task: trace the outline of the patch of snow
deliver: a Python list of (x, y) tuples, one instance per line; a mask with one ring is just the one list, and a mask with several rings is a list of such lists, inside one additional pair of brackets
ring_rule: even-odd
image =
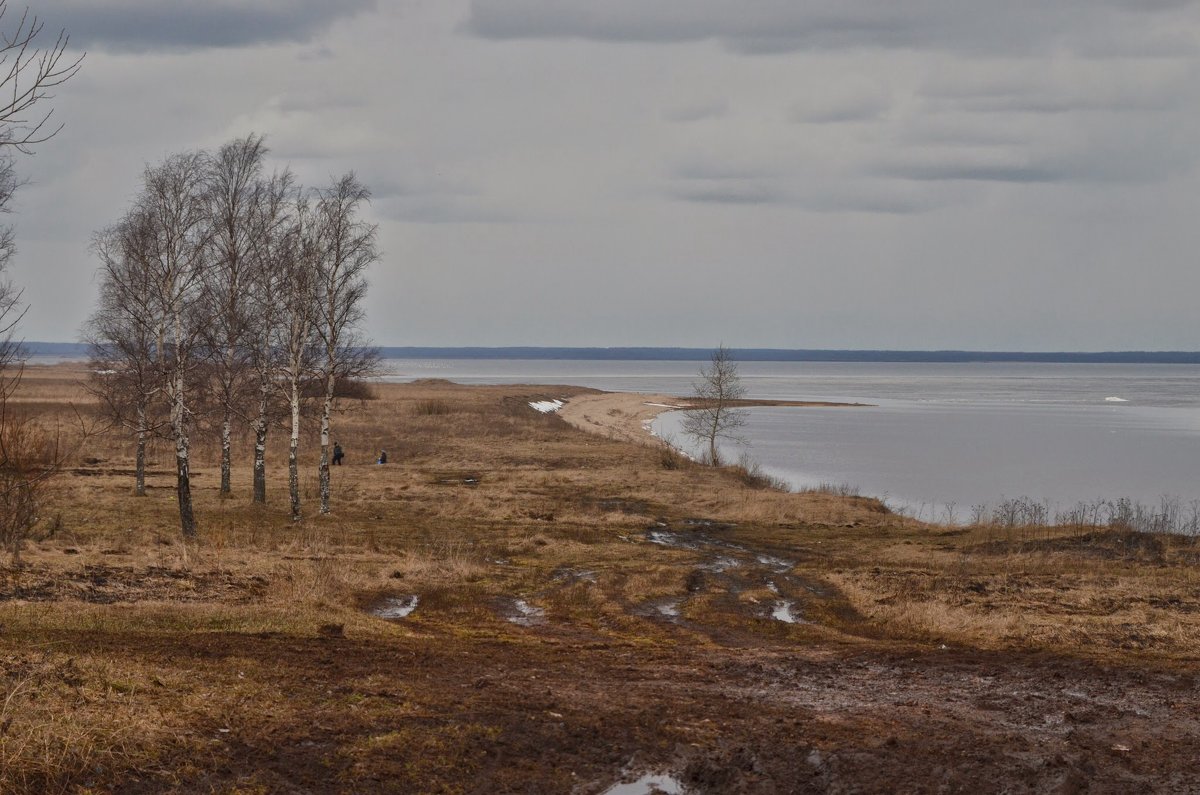
[(515, 624), (528, 627), (544, 623), (545, 619), (545, 611), (541, 608), (531, 605), (523, 599), (513, 599), (513, 607), (516, 613), (509, 617), (508, 621)]
[(1103, 399), (1107, 402), (1118, 403), (1123, 403), (1128, 402), (1127, 400), (1117, 396), (1110, 396)]
[(565, 404), (564, 400), (553, 399), (551, 400), (535, 401), (529, 402), (529, 406), (539, 412), (544, 413), (553, 413), (559, 411)]
[(679, 600), (671, 600), (662, 603), (656, 606), (657, 611), (662, 615), (669, 618), (674, 618), (679, 616), (680, 612), (679, 608), (680, 604)]
[(785, 560), (777, 557), (765, 554), (759, 554), (756, 558), (759, 563), (769, 567), (778, 572), (785, 572), (790, 570), (794, 564), (790, 561)]
[(665, 795), (682, 795), (684, 790), (680, 781), (674, 776), (663, 774), (645, 774), (635, 781), (626, 783), (618, 783), (605, 790), (602, 795), (653, 795), (653, 793), (665, 793)]
[(645, 402), (644, 405), (654, 407), (665, 408), (670, 409), (681, 410), (685, 407), (674, 405), (661, 403), (651, 402)]
[(791, 601), (784, 600), (775, 603), (772, 610), (771, 617), (775, 620), (790, 624), (803, 623), (803, 619), (797, 614)]
[(397, 597), (390, 597), (384, 600), (369, 612), (380, 618), (392, 620), (404, 618), (411, 614), (418, 607), (419, 595), (408, 595)]
[(732, 568), (736, 568), (740, 566), (741, 562), (733, 557), (725, 556), (720, 556), (700, 567), (706, 570), (716, 573), (722, 573)]

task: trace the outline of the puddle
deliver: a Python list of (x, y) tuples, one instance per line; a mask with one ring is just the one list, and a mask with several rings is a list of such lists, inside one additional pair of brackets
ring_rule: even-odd
[(684, 791), (682, 784), (676, 777), (665, 774), (647, 774), (640, 777), (636, 781), (616, 784), (603, 791), (602, 795), (654, 795), (659, 792), (668, 795), (683, 795)]
[(642, 604), (634, 610), (636, 614), (652, 618), (659, 618), (673, 621), (679, 618), (681, 614), (680, 609), (683, 599), (669, 597), (651, 600)]
[(716, 530), (729, 530), (735, 528), (737, 524), (725, 522), (720, 522), (708, 519), (694, 518), (687, 518), (681, 521), (683, 525), (693, 527), (701, 527)]
[(699, 567), (699, 568), (716, 573), (722, 573), (730, 569), (739, 567), (742, 563), (738, 560), (728, 556), (719, 556), (711, 561)]
[(697, 544), (674, 533), (661, 530), (650, 530), (645, 537), (652, 543), (674, 548), (694, 550), (699, 548)]
[(506, 618), (510, 623), (527, 627), (538, 626), (546, 623), (544, 609), (532, 605), (522, 599), (512, 599), (510, 613)]
[(401, 619), (407, 617), (418, 607), (419, 598), (416, 594), (403, 596), (385, 598), (368, 611), (373, 615), (380, 618), (391, 620)]
[(792, 569), (795, 563), (781, 558), (766, 554), (758, 554), (755, 559), (762, 565), (767, 566), (778, 572), (786, 572)]
[(772, 608), (771, 617), (775, 620), (790, 624), (808, 623), (802, 617), (792, 601), (782, 600), (775, 603)]

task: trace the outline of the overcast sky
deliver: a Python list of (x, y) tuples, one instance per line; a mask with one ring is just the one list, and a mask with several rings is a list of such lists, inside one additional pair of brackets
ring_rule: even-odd
[(43, 0), (37, 10), (88, 54), (82, 71), (53, 101), (64, 132), (17, 166), (30, 181), (14, 202), (19, 252), (12, 274), (32, 306), (21, 333), (29, 340), (73, 340), (95, 297), (90, 234), (118, 217), (136, 190), (142, 166), (174, 151), (215, 145), (253, 131), (267, 135), (274, 162), (289, 165), (310, 185), (353, 168), (372, 189), (384, 258), (373, 270), (366, 331), (381, 345), (640, 345), (1071, 350), (1200, 348), (1200, 3), (1183, 0), (384, 0), (205, 0)]

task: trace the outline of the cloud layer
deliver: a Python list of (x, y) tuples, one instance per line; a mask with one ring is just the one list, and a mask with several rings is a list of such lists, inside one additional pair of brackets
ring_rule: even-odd
[(242, 47), (283, 42), (309, 42), (339, 19), (348, 18), (375, 7), (376, 0), (203, 0), (199, 2), (164, 3), (153, 0), (45, 0), (34, 10), (49, 24), (67, 28), (73, 44), (82, 48), (121, 51), (186, 50), (204, 48)]
[(276, 165), (289, 164), (308, 185), (353, 167), (373, 189), (385, 260), (373, 273), (368, 332), (393, 344), (746, 345), (813, 347), (1196, 348), (1193, 298), (1200, 290), (1200, 172), (1200, 3), (1189, 0), (916, 0), (757, 0), (453, 0), (404, 3), (228, 0), (169, 5), (142, 0), (46, 0), (38, 12), (90, 50), (84, 71), (54, 99), (64, 132), (17, 168), (32, 181), (18, 194), (16, 280), (28, 287), (27, 338), (70, 339), (93, 299), (88, 236), (120, 213), (144, 164), (183, 148), (210, 147), (253, 130), (267, 135)]

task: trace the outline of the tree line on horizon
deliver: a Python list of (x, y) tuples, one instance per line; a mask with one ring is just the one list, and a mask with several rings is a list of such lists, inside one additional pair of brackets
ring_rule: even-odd
[(371, 194), (352, 171), (319, 188), (302, 187), (288, 168), (267, 171), (265, 138), (253, 133), (209, 151), (180, 152), (144, 169), (139, 193), (118, 221), (94, 234), (92, 249), (99, 260), (99, 298), (85, 329), (93, 375), (89, 388), (99, 399), (109, 420), (132, 436), (136, 444), (135, 493), (144, 495), (146, 444), (153, 437), (167, 438), (174, 446), (177, 497), (182, 534), (189, 539), (197, 535), (190, 485), (191, 435), (203, 417), (220, 437), (220, 495), (230, 497), (234, 427), (240, 423), (254, 434), (252, 502), (266, 503), (266, 443), (271, 428), (281, 423), (289, 432), (288, 470), (291, 519), (302, 519), (298, 459), (303, 405), (311, 396), (317, 400), (320, 425), (319, 512), (330, 513), (330, 421), (341, 385), (373, 373), (379, 358), (361, 336), (367, 267), (378, 260), (377, 228), (359, 217)]

